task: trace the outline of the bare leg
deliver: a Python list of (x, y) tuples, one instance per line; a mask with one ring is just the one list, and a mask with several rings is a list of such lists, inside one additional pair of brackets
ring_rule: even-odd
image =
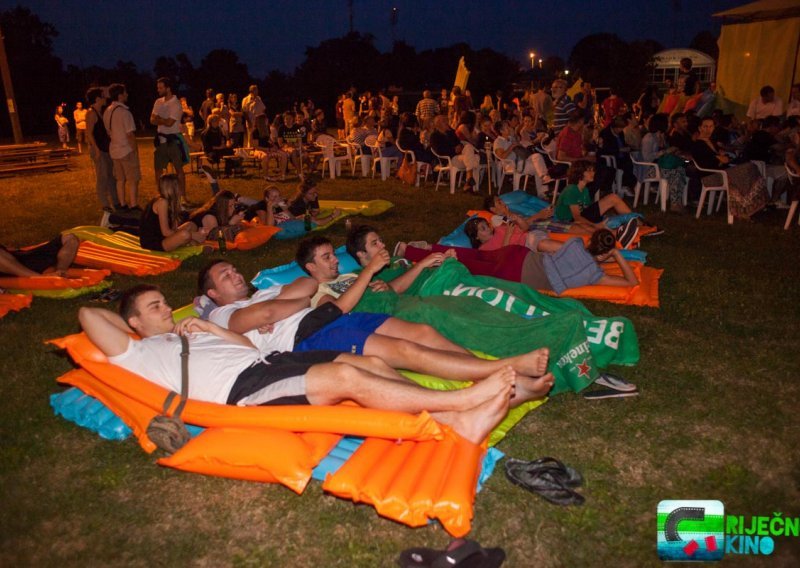
[(130, 196), (129, 207), (133, 207), (137, 206), (138, 202), (138, 190), (139, 180), (131, 180), (130, 183)]
[(124, 178), (120, 179), (116, 179), (116, 185), (117, 195), (120, 205), (125, 206), (127, 205), (126, 192), (126, 184)]
[(335, 362), (311, 366), (306, 375), (306, 395), (311, 405), (331, 405), (347, 400), (352, 400), (365, 407), (414, 413), (425, 411), (434, 412), (465, 411), (492, 399), (500, 392), (504, 392), (507, 405), (516, 374), (508, 367), (504, 367), (471, 387), (450, 391), (438, 391), (424, 388), (413, 383), (387, 379), (350, 365)]
[(73, 262), (77, 253), (80, 242), (78, 238), (72, 234), (63, 234), (61, 237), (62, 246), (57, 254), (57, 260), (55, 270), (59, 274), (64, 275)]
[(405, 369), (453, 380), (477, 381), (509, 364), (518, 374), (535, 378), (542, 375), (546, 372), (549, 354), (548, 348), (541, 348), (526, 354), (499, 360), (484, 360), (468, 354), (432, 349), (411, 341), (373, 334), (367, 340), (364, 346), (364, 354), (379, 357), (392, 367)]
[(382, 325), (377, 328), (376, 333), (387, 336), (400, 339), (413, 338), (414, 342), (421, 344), (434, 349), (459, 353), (468, 354), (467, 350), (453, 343), (444, 337), (432, 327), (426, 324), (421, 324), (409, 322), (393, 317), (385, 321)]
[(343, 353), (336, 357), (335, 362), (348, 364), (383, 378), (403, 382), (414, 383), (387, 365), (382, 359), (376, 357), (368, 357), (356, 355), (348, 353)]
[(164, 172), (164, 168), (156, 168), (158, 169), (154, 169), (155, 179), (155, 187), (158, 188), (160, 187), (160, 181), (161, 177)]
[(627, 205), (617, 194), (610, 194), (603, 197), (599, 200), (599, 209), (601, 214), (605, 214), (609, 210), (613, 209), (616, 214), (624, 214), (631, 213), (631, 209)]
[(14, 276), (25, 277), (38, 276), (41, 274), (29, 269), (23, 265), (10, 253), (0, 248), (0, 273), (5, 274), (9, 274)]
[(181, 197), (182, 196), (185, 200), (186, 194), (185, 173), (182, 164), (180, 167), (176, 167), (176, 174), (178, 179)]

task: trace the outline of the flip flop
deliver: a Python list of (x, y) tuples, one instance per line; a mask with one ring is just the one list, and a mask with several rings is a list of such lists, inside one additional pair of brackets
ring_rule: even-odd
[(579, 487), (583, 484), (583, 478), (579, 471), (567, 466), (557, 459), (552, 457), (544, 457), (530, 461), (526, 461), (510, 458), (506, 462), (508, 468), (512, 466), (522, 468), (531, 473), (542, 471), (550, 473), (555, 476), (560, 476), (565, 485), (572, 488)]
[[(447, 551), (427, 548), (412, 548), (402, 551), (396, 563), (403, 568), (447, 568), (451, 567), (464, 568), (496, 568), (502, 565), (506, 556), (503, 548), (484, 548), (474, 540), (459, 539), (452, 542)], [(451, 549), (455, 543), (460, 543), (455, 547)]]
[(574, 505), (579, 506), (585, 502), (585, 498), (574, 490), (566, 485), (561, 475), (554, 475), (552, 468), (535, 470), (531, 473), (524, 467), (514, 464), (505, 463), (505, 476), (514, 484), (540, 496), (550, 503), (562, 506)]

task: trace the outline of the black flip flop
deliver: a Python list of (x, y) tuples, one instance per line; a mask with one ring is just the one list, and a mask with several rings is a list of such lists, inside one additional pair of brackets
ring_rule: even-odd
[[(461, 544), (450, 550), (439, 550), (427, 548), (412, 548), (402, 551), (396, 562), (403, 568), (497, 568), (503, 564), (506, 556), (503, 548), (484, 548), (474, 540), (460, 540)], [(451, 546), (459, 541), (452, 542)]]
[(529, 472), (534, 473), (540, 471), (546, 471), (554, 475), (560, 475), (564, 484), (571, 488), (580, 487), (583, 483), (583, 478), (580, 472), (564, 464), (558, 459), (551, 457), (543, 457), (530, 461), (526, 461), (510, 458), (506, 462), (510, 468), (512, 463), (516, 467), (523, 468)]
[(505, 467), (505, 475), (512, 483), (540, 496), (550, 503), (562, 506), (581, 505), (585, 502), (585, 498), (574, 490), (566, 485), (562, 475), (552, 468), (536, 469), (532, 472), (527, 470), (525, 466), (506, 462)]

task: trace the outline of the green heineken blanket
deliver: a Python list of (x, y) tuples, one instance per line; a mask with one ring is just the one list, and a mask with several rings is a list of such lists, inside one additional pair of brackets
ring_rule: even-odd
[(430, 324), (449, 339), (465, 347), (500, 357), (514, 355), (545, 346), (550, 348), (551, 355), (549, 368), (556, 378), (551, 395), (571, 390), (578, 392), (595, 380), (599, 370), (611, 365), (632, 365), (639, 361), (638, 341), (631, 321), (622, 317), (595, 317), (579, 301), (545, 296), (521, 284), (484, 276), (474, 276), (459, 262), (449, 258), (439, 269), (425, 271), (405, 294), (400, 296), (391, 292), (374, 293), (368, 291), (356, 307), (357, 311), (387, 313), (408, 321)]

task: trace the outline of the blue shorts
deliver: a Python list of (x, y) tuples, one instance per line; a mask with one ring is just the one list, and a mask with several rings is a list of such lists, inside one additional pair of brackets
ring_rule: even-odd
[(295, 346), (294, 351), (313, 351), (322, 350), (363, 355), (364, 344), (369, 336), (373, 334), (390, 316), (386, 314), (360, 313), (348, 313), (339, 317)]

